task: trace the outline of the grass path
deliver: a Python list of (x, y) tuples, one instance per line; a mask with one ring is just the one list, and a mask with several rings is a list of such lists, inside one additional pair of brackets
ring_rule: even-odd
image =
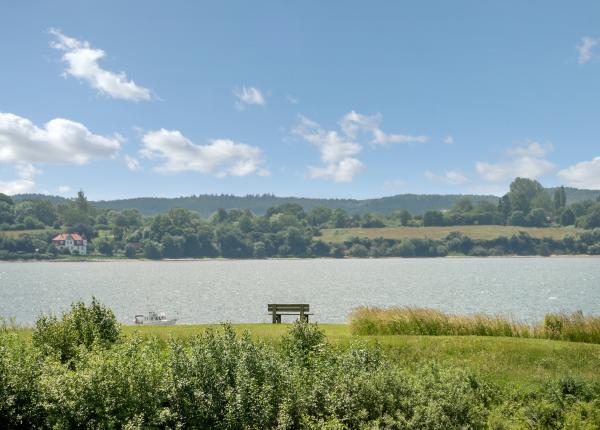
[[(352, 342), (365, 342), (371, 345), (378, 344), (401, 364), (410, 367), (415, 367), (434, 360), (444, 364), (467, 368), (479, 374), (487, 380), (503, 386), (510, 386), (524, 391), (539, 387), (550, 379), (569, 375), (576, 378), (600, 383), (600, 345), (548, 340), (497, 337), (457, 336), (356, 336), (351, 334), (350, 326), (343, 324), (320, 324), (330, 343), (343, 347)], [(138, 332), (144, 335), (155, 335), (167, 340), (171, 336), (192, 336), (217, 325), (178, 325), (167, 327), (145, 327), (125, 326), (124, 331), (129, 335)], [(238, 324), (233, 326), (239, 333), (249, 329), (254, 337), (277, 343), (289, 328), (288, 324), (275, 325), (269, 324)]]

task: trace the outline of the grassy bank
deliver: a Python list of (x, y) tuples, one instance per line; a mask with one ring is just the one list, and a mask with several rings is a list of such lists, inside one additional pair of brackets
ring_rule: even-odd
[(320, 239), (326, 242), (337, 243), (342, 243), (354, 237), (374, 239), (379, 238), (398, 240), (404, 239), (423, 238), (438, 240), (445, 238), (450, 232), (458, 232), (475, 240), (492, 240), (503, 236), (509, 237), (520, 232), (525, 232), (534, 238), (540, 239), (548, 237), (553, 239), (560, 240), (569, 235), (575, 236), (581, 229), (570, 227), (554, 227), (542, 228), (494, 225), (471, 225), (467, 226), (429, 227), (396, 227), (374, 228), (356, 228), (322, 229)]
[(561, 340), (575, 342), (583, 342), (600, 344), (600, 317), (585, 316), (580, 312), (570, 313), (552, 313), (545, 316), (544, 321), (534, 324), (527, 324), (509, 319), (501, 316), (492, 316), (480, 314), (472, 315), (455, 315), (428, 308), (400, 307), (381, 308), (373, 307), (360, 307), (351, 314), (350, 319), (353, 332), (357, 334), (368, 335), (376, 334), (425, 335), (437, 336), (442, 335), (455, 335), (494, 336)]

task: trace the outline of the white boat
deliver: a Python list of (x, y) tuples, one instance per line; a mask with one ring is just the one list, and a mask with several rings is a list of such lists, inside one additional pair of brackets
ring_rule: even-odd
[(173, 318), (169, 319), (164, 312), (149, 311), (147, 315), (140, 314), (135, 316), (134, 323), (140, 325), (174, 325), (178, 318)]

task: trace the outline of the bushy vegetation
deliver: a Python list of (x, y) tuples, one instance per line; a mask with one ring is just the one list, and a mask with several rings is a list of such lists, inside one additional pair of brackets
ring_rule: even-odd
[[(497, 387), (469, 371), (431, 363), (412, 368), (404, 367), (378, 346), (364, 343), (336, 346), (329, 344), (318, 326), (297, 322), (278, 345), (254, 339), (247, 333), (240, 336), (228, 325), (186, 338), (172, 338), (167, 341), (136, 335), (118, 338), (115, 342), (87, 344), (74, 336), (68, 340), (79, 353), (66, 363), (48, 347), (46, 338), (33, 342), (6, 326), (0, 330), (0, 420), (3, 428), (130, 428), (275, 429), (439, 429), (596, 428), (600, 423), (600, 387), (568, 377), (549, 382), (543, 389), (525, 393)], [(87, 314), (85, 320), (91, 323), (96, 319)], [(103, 329), (101, 324), (93, 332), (100, 333)]]
[(92, 297), (90, 305), (80, 302), (76, 302), (71, 305), (70, 311), (64, 312), (60, 318), (54, 315), (42, 315), (36, 322), (32, 337), (33, 344), (47, 354), (56, 355), (63, 364), (75, 358), (81, 347), (89, 348), (93, 345), (98, 347), (105, 348), (113, 344), (119, 339), (120, 327), (116, 320), (114, 313)]
[(467, 335), (484, 336), (498, 336), (551, 339), (600, 344), (600, 317), (584, 316), (582, 312), (576, 312), (571, 314), (563, 313), (552, 313), (545, 316), (544, 321), (537, 324), (528, 324), (516, 321), (500, 316), (492, 316), (483, 314), (467, 315), (456, 315), (429, 308), (401, 307), (380, 308), (376, 307), (359, 307), (353, 311), (350, 317), (350, 322), (354, 333), (364, 335), (380, 334), (385, 335), (432, 335), (436, 336), (449, 335), (463, 336)]

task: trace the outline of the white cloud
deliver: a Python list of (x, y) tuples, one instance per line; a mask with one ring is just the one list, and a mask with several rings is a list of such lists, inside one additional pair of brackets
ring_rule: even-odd
[(68, 66), (64, 75), (69, 75), (87, 82), (101, 93), (114, 98), (131, 101), (146, 101), (152, 99), (152, 94), (151, 90), (137, 85), (134, 81), (129, 79), (124, 72), (116, 73), (103, 69), (98, 62), (107, 55), (103, 50), (94, 48), (86, 41), (82, 41), (66, 36), (58, 29), (51, 29), (50, 32), (55, 38), (51, 46), (56, 49), (64, 52), (62, 59)]
[(321, 158), (325, 166), (309, 168), (310, 176), (314, 178), (322, 178), (331, 179), (337, 182), (350, 182), (358, 172), (364, 171), (366, 167), (356, 156), (364, 148), (356, 141), (365, 133), (371, 136), (370, 145), (384, 145), (390, 143), (402, 143), (425, 142), (430, 139), (426, 136), (415, 136), (395, 134), (386, 134), (381, 130), (380, 125), (382, 118), (382, 114), (366, 115), (351, 111), (339, 120), (340, 131), (323, 129), (318, 123), (299, 114), (298, 123), (291, 132), (319, 149)]
[(115, 157), (121, 146), (120, 137), (107, 137), (91, 133), (83, 124), (62, 118), (55, 118), (48, 122), (42, 127), (38, 127), (29, 120), (10, 113), (0, 113), (0, 162), (9, 163), (84, 164), (93, 159), (106, 159)]
[(508, 149), (506, 152), (511, 159), (507, 161), (496, 163), (476, 162), (476, 170), (484, 180), (491, 182), (503, 182), (511, 180), (517, 177), (524, 177), (532, 179), (536, 179), (555, 170), (555, 165), (546, 158), (547, 154), (553, 150), (552, 144), (541, 145), (537, 142), (527, 142)]
[(252, 87), (243, 87), (240, 89), (236, 89), (232, 91), (237, 98), (235, 105), (236, 109), (240, 110), (244, 110), (247, 105), (256, 105), (263, 106), (267, 103), (264, 95), (258, 88)]
[(34, 189), (35, 183), (32, 179), (16, 179), (11, 181), (0, 181), (0, 193), (12, 195), (31, 192)]
[(42, 172), (29, 163), (19, 163), (14, 166), (17, 174), (17, 179), (6, 181), (0, 181), (0, 193), (11, 195), (30, 192), (34, 190), (35, 183), (33, 179), (35, 175)]
[(342, 118), (339, 123), (342, 130), (349, 138), (356, 138), (359, 133), (364, 132), (368, 132), (372, 134), (371, 144), (380, 145), (384, 145), (390, 143), (424, 143), (429, 140), (429, 136), (419, 135), (389, 134), (384, 133), (379, 126), (382, 121), (382, 115), (378, 113), (370, 116), (351, 111)]
[(287, 99), (289, 103), (294, 105), (299, 103), (299, 99), (293, 96), (288, 94), (287, 96), (286, 94), (286, 99)]
[(134, 171), (139, 171), (141, 168), (139, 160), (135, 158), (125, 154), (124, 158), (127, 168), (131, 171), (136, 172)]
[(218, 177), (233, 176), (246, 176), (252, 174), (257, 174), (264, 177), (270, 173), (261, 167), (263, 163), (261, 150), (257, 147), (224, 139), (212, 140), (210, 144), (204, 145), (198, 145), (193, 143), (179, 132), (162, 129), (147, 133), (142, 137), (143, 147), (140, 155), (152, 159), (159, 159), (164, 162), (158, 166), (156, 170), (167, 173), (175, 173), (185, 171), (195, 171), (205, 174), (213, 174)]
[(580, 162), (576, 164), (558, 172), (558, 176), (564, 180), (570, 185), (575, 187), (593, 189), (600, 189), (600, 157), (596, 157), (590, 161)]
[(310, 167), (309, 171), (312, 178), (320, 178), (333, 180), (335, 182), (351, 182), (356, 174), (362, 171), (367, 167), (359, 160), (355, 158), (345, 158), (336, 163), (330, 163), (323, 167)]
[(58, 187), (58, 192), (61, 194), (66, 194), (70, 192), (71, 191), (71, 187), (66, 185), (62, 185)]
[(449, 170), (440, 175), (434, 173), (428, 170), (424, 174), (426, 178), (433, 181), (440, 182), (452, 185), (460, 185), (468, 182), (468, 178), (466, 176), (462, 171), (458, 170)]
[(17, 171), (18, 179), (0, 182), (0, 190), (13, 194), (31, 191), (34, 187), (35, 183), (33, 179), (35, 175), (41, 173), (33, 164), (84, 164), (93, 159), (105, 159), (115, 157), (121, 146), (120, 137), (105, 137), (91, 133), (83, 124), (60, 118), (54, 119), (48, 122), (42, 127), (38, 127), (29, 120), (10, 113), (0, 113), (0, 163), (7, 163), (13, 165)]
[(298, 125), (291, 131), (296, 135), (302, 138), (319, 149), (322, 163), (326, 163), (324, 167), (313, 167), (309, 168), (311, 177), (316, 178), (332, 179), (336, 182), (348, 182), (352, 180), (354, 176), (365, 168), (364, 164), (353, 156), (357, 155), (362, 149), (362, 146), (335, 131), (329, 131), (321, 128), (319, 124), (301, 115), (300, 114)]
[(443, 143), (447, 145), (453, 145), (455, 142), (455, 140), (453, 136), (451, 135), (449, 135), (444, 138)]
[(598, 45), (599, 40), (587, 36), (582, 38), (581, 43), (576, 47), (578, 52), (578, 63), (582, 65), (585, 64), (591, 60), (593, 56), (593, 52), (594, 48)]

